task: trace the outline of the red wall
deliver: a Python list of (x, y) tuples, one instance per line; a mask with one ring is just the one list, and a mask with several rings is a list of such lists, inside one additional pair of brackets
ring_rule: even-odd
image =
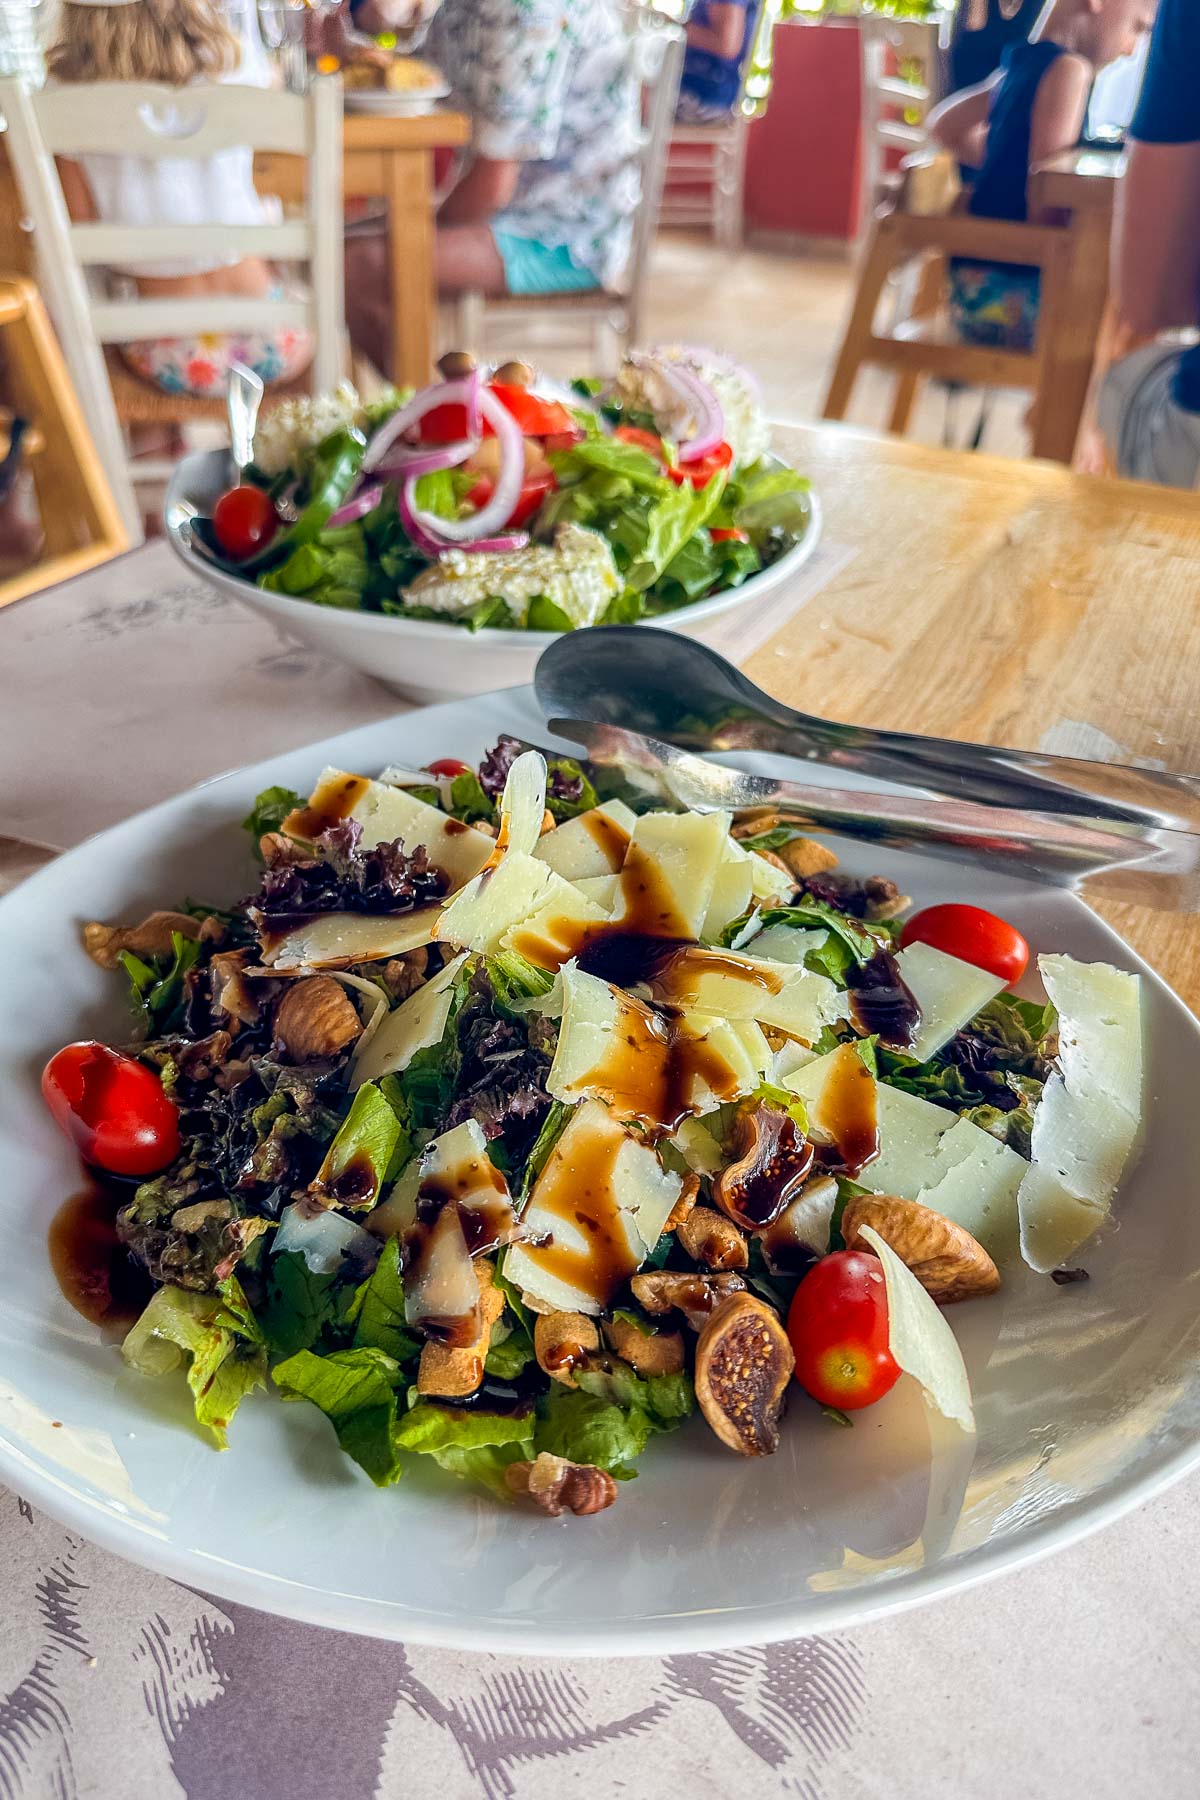
[(750, 128), (746, 185), (746, 228), (846, 240), (857, 235), (860, 182), (861, 81), (859, 33), (848, 25), (781, 26), (776, 32), (774, 77), (767, 113)]

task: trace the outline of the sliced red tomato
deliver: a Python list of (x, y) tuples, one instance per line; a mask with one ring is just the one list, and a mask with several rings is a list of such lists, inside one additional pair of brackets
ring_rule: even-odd
[[(527, 474), (516, 503), (505, 525), (515, 527), (524, 524), (536, 513), (548, 495), (557, 489), (557, 481), (551, 469), (543, 468)], [(479, 510), (490, 500), (494, 489), (494, 482), (489, 476), (481, 476), (465, 497)]]
[(616, 440), (644, 449), (661, 463), (665, 473), (678, 485), (688, 482), (695, 487), (705, 486), (712, 475), (719, 470), (728, 468), (733, 462), (733, 449), (726, 441), (694, 462), (684, 465), (671, 464), (665, 453), (662, 438), (645, 428), (624, 425), (616, 428), (613, 435)]
[[(518, 384), (492, 383), (490, 389), (513, 417), (524, 435), (532, 437), (564, 436), (570, 443), (576, 441), (581, 434), (575, 420), (567, 407)], [(423, 416), (419, 428), (421, 442), (428, 444), (454, 443), (467, 436), (467, 414), (465, 405), (451, 403), (434, 407)], [(482, 430), (485, 437), (495, 436), (493, 425), (484, 419)]]
[(738, 527), (710, 527), (710, 538), (714, 543), (725, 542), (732, 542), (749, 543), (748, 533)]
[(253, 554), (268, 543), (278, 528), (279, 520), (274, 504), (264, 490), (248, 483), (236, 486), (222, 494), (215, 504), (212, 519), (213, 532), (222, 550), (230, 557), (240, 560)]
[(665, 459), (662, 440), (656, 433), (644, 428), (620, 424), (613, 432), (613, 439), (645, 450), (657, 460), (665, 464)]
[(470, 765), (461, 759), (450, 757), (437, 759), (426, 766), (427, 772), (440, 777), (451, 778), (472, 773)]
[(901, 1374), (889, 1348), (886, 1287), (881, 1264), (875, 1256), (860, 1252), (840, 1251), (824, 1256), (803, 1279), (794, 1296), (786, 1325), (795, 1358), (795, 1378), (819, 1403), (849, 1411), (869, 1406), (885, 1396)]
[(61, 1049), (47, 1064), (42, 1074), (42, 1092), (51, 1115), (89, 1163), (118, 1176), (145, 1177), (164, 1169), (180, 1152), (177, 1108), (164, 1091), (159, 1075), (137, 1060), (98, 1042), (79, 1042)]
[(1020, 980), (1028, 964), (1030, 948), (1021, 933), (1005, 920), (982, 908), (963, 903), (943, 903), (920, 911), (904, 924), (901, 934), (901, 947), (921, 942), (991, 973), (1010, 986)]

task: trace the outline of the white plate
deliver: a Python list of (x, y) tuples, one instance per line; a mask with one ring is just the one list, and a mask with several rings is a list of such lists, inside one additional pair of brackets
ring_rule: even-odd
[[(166, 535), (188, 572), (265, 616), (293, 636), (412, 697), (427, 700), (479, 694), (529, 681), (542, 650), (561, 633), (489, 629), (472, 633), (460, 625), (327, 607), (261, 589), (250, 581), (225, 572), (190, 547), (187, 520), (198, 511), (205, 516), (229, 482), (228, 453), (219, 450), (190, 455), (179, 464), (169, 486), (165, 506)], [(809, 493), (810, 523), (803, 539), (775, 563), (739, 587), (643, 622), (702, 638), (708, 622), (735, 608), (752, 607), (799, 570), (816, 551), (823, 523), (818, 498)]]
[(182, 1379), (147, 1380), (123, 1369), (117, 1350), (63, 1301), (46, 1262), (46, 1226), (57, 1204), (79, 1184), (79, 1167), (38, 1101), (37, 1076), (46, 1055), (71, 1038), (123, 1031), (117, 984), (83, 957), (76, 936), (81, 918), (129, 918), (188, 894), (228, 900), (254, 880), (238, 822), (259, 787), (277, 782), (305, 789), (325, 762), (367, 770), (451, 753), (474, 757), (503, 729), (543, 736), (530, 696), (513, 692), (378, 723), (211, 782), (81, 845), (0, 901), (0, 1034), (7, 1062), (0, 1098), (0, 1478), (86, 1537), (169, 1576), (257, 1608), (366, 1633), (482, 1650), (604, 1654), (696, 1650), (835, 1628), (961, 1587), (1065, 1545), (1135, 1505), (1200, 1460), (1200, 1211), (1193, 1199), (1200, 1154), (1200, 1033), (1189, 1013), (1083, 905), (1067, 896), (913, 857), (849, 852), (850, 866), (886, 868), (917, 900), (980, 899), (1015, 920), (1034, 945), (1142, 969), (1147, 991), (1148, 1147), (1119, 1198), (1119, 1226), (1080, 1255), (1091, 1282), (1068, 1287), (1020, 1276), (998, 1298), (952, 1309), (973, 1382), (979, 1430), (972, 1467), (958, 1439), (931, 1452), (923, 1406), (907, 1380), (847, 1431), (796, 1397), (775, 1458), (746, 1463), (724, 1450), (699, 1422), (652, 1446), (613, 1509), (591, 1519), (550, 1521), (510, 1509), (420, 1466), (382, 1493), (341, 1456), (326, 1422), (311, 1408), (256, 1394), (241, 1408), (222, 1456), (194, 1432)]
[(375, 89), (344, 89), (343, 104), (346, 112), (391, 116), (419, 116), (432, 112), (440, 101), (448, 97), (451, 91), (449, 85), (444, 83), (423, 89), (401, 90)]

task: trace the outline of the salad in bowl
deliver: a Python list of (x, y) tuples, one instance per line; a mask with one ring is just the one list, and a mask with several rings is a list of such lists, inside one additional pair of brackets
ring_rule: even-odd
[(442, 357), (441, 380), (413, 394), (392, 393), (364, 405), (348, 384), (331, 395), (287, 400), (262, 417), (254, 441), (254, 461), (241, 480), (188, 522), (190, 535), (219, 569), (269, 595), (395, 620), (433, 622), (470, 631), (548, 632), (667, 616), (738, 590), (795, 550), (813, 527), (812, 503), (805, 478), (773, 455), (752, 377), (710, 352), (668, 348), (629, 355), (614, 381), (551, 382), (524, 362), (485, 371), (465, 352)]
[(187, 1381), (199, 1426), (218, 1447), (254, 1426), (238, 1405), (259, 1387), (319, 1409), (346, 1455), (383, 1488), (420, 1460), (550, 1516), (603, 1511), (658, 1439), (686, 1425), (751, 1463), (777, 1450), (785, 1407), (820, 1407), (842, 1427), (907, 1377), (949, 1431), (973, 1432), (972, 1394), (948, 1310), (988, 1303), (1023, 1267), (1066, 1284), (1085, 1278), (1076, 1253), (1104, 1222), (1141, 1128), (1142, 1058), (1140, 977), (1035, 945), (1038, 981), (1029, 981), (1029, 947), (1011, 924), (973, 905), (911, 906), (889, 878), (848, 876), (830, 849), (775, 815), (662, 811), (634, 791), (601, 796), (587, 767), (502, 738), (477, 769), (449, 757), (371, 777), (330, 767), (309, 795), (268, 788), (246, 821), (261, 866), (228, 908), (179, 905), (131, 925), (96, 921), (83, 928), (86, 951), (128, 985), (136, 1021), (122, 1043), (72, 1043), (47, 1063), (42, 1091), (96, 1183), (83, 1240), (58, 1226), (51, 1247), (64, 1287), (94, 1319), (133, 1319), (122, 1352), (148, 1378)]

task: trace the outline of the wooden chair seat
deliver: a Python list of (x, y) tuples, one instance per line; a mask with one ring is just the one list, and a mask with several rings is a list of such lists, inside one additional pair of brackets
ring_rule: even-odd
[[(116, 349), (108, 349), (104, 355), (118, 420), (127, 425), (158, 424), (179, 426), (200, 422), (224, 423), (228, 415), (224, 397), (210, 399), (186, 394), (172, 394), (159, 389), (130, 370)], [(311, 369), (290, 382), (270, 385), (267, 392), (271, 402), (294, 395), (311, 392)]]

